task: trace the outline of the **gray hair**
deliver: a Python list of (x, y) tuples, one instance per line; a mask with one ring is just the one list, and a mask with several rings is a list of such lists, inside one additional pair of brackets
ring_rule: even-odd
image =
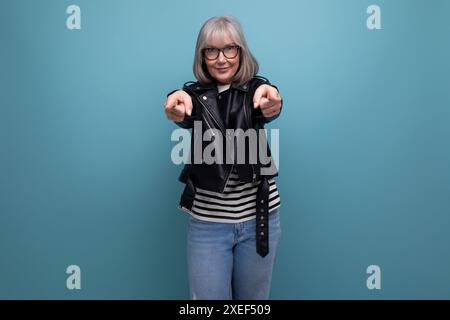
[(247, 82), (257, 74), (259, 70), (258, 62), (249, 49), (240, 24), (233, 16), (217, 16), (209, 19), (205, 22), (200, 30), (197, 41), (193, 66), (193, 72), (198, 81), (202, 84), (205, 85), (212, 83), (215, 81), (209, 73), (206, 66), (203, 56), (203, 49), (205, 49), (209, 39), (214, 36), (222, 36), (227, 32), (236, 45), (240, 46), (240, 65), (238, 70), (231, 81), (241, 85)]

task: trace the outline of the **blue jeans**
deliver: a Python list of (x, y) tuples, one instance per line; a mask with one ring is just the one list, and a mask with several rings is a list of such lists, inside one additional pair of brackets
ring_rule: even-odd
[(255, 226), (256, 220), (254, 219), (240, 223), (220, 223), (203, 221), (189, 216), (187, 239), (187, 256), (190, 293), (190, 298), (205, 300), (209, 299), (220, 300), (241, 299), (250, 300), (267, 300), (269, 296), (273, 266), (281, 234), (278, 208), (269, 214), (269, 253), (263, 258), (256, 251)]

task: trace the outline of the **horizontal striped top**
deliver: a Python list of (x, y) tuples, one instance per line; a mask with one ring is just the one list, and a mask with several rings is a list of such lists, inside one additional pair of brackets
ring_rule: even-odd
[[(256, 218), (256, 194), (260, 181), (256, 182), (246, 183), (240, 181), (236, 170), (234, 167), (223, 193), (214, 192), (196, 187), (196, 191), (192, 209), (188, 212), (195, 218), (206, 221), (228, 223), (237, 223), (250, 220)], [(269, 213), (280, 207), (280, 199), (275, 180), (272, 178), (268, 180), (270, 188), (269, 191)]]

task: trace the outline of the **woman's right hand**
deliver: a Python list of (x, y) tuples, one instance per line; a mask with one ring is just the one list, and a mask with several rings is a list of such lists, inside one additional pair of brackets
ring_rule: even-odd
[(192, 105), (192, 100), (189, 94), (182, 90), (178, 90), (167, 97), (165, 105), (165, 111), (167, 118), (173, 121), (178, 122), (183, 121), (186, 115), (189, 116), (191, 115), (193, 106)]

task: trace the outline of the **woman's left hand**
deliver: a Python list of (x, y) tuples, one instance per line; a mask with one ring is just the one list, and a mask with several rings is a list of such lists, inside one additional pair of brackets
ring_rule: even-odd
[(281, 98), (278, 92), (278, 90), (271, 86), (266, 84), (263, 84), (258, 87), (255, 92), (253, 99), (255, 109), (259, 107), (261, 110), (263, 115), (267, 118), (272, 117), (280, 113), (281, 107)]

